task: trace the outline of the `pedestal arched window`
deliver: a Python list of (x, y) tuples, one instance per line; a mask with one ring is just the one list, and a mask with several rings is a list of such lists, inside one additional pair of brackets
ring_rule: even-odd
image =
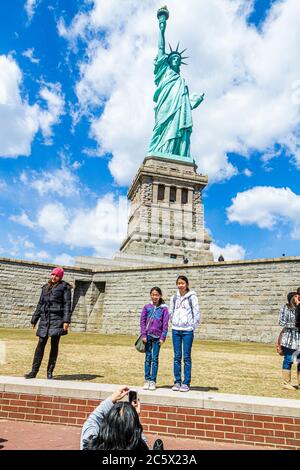
[(188, 190), (185, 188), (183, 188), (181, 192), (181, 204), (187, 204), (188, 202)]
[(170, 190), (170, 202), (176, 202), (176, 194), (177, 190), (176, 187), (171, 187)]
[(164, 201), (165, 197), (165, 186), (161, 184), (159, 184), (158, 187), (158, 201)]

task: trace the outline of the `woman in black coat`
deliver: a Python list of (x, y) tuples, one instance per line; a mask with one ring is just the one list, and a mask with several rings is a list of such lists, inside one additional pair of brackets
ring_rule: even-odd
[(38, 329), (36, 335), (40, 337), (36, 348), (32, 365), (32, 370), (24, 376), (27, 379), (36, 377), (40, 367), (43, 358), (45, 347), (50, 336), (51, 338), (51, 347), (47, 370), (47, 378), (52, 379), (55, 366), (58, 354), (59, 341), (61, 336), (67, 334), (71, 318), (71, 286), (62, 280), (64, 273), (63, 269), (56, 267), (51, 274), (51, 278), (47, 284), (42, 287), (42, 292), (36, 309), (31, 320), (33, 330), (39, 320)]

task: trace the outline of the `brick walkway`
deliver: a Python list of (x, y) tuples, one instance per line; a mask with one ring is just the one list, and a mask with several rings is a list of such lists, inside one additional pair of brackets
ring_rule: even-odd
[[(79, 449), (79, 443), (81, 428), (69, 426), (53, 425), (19, 421), (0, 420), (0, 450), (75, 450)], [(162, 436), (166, 450), (250, 450), (267, 449), (267, 447), (262, 447), (237, 444), (213, 442), (190, 439), (182, 439)], [(148, 437), (150, 448), (155, 440), (159, 436), (149, 435)]]

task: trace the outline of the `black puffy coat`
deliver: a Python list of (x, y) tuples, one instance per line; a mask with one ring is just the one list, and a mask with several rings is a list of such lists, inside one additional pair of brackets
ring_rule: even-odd
[(40, 337), (65, 335), (68, 332), (63, 330), (63, 323), (70, 323), (71, 319), (71, 286), (64, 281), (60, 281), (51, 288), (49, 283), (43, 286), (39, 302), (31, 320), (31, 324), (35, 326), (39, 319), (38, 329), (36, 335)]

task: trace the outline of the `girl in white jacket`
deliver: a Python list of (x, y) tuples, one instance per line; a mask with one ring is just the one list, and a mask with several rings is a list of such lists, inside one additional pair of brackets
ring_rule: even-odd
[[(190, 388), (192, 363), (191, 358), (191, 352), (194, 336), (194, 332), (200, 323), (201, 317), (198, 303), (198, 299), (194, 291), (190, 291), (188, 279), (184, 276), (178, 276), (176, 283), (178, 290), (176, 294), (171, 297), (170, 304), (170, 317), (172, 325), (172, 337), (174, 353), (174, 385), (171, 390), (175, 391), (187, 392)], [(182, 382), (181, 368), (182, 358), (182, 351), (183, 349), (184, 369), (184, 378)]]

